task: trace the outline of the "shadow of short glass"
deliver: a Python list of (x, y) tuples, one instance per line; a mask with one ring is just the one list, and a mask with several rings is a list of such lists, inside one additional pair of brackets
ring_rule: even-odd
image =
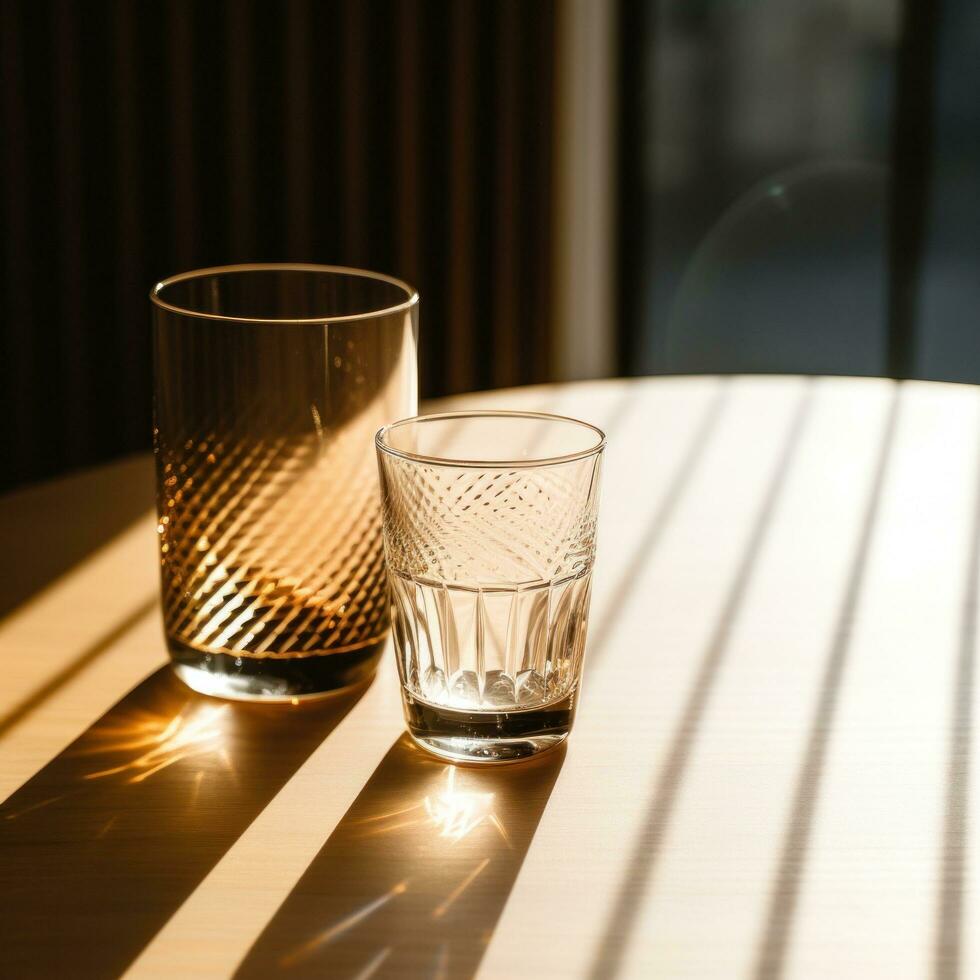
[(680, 282), (665, 331), (668, 370), (695, 373), (801, 373), (875, 375), (884, 371), (886, 353), (888, 172), (880, 164), (832, 161), (807, 164), (766, 178), (731, 206), (697, 248)]
[(518, 873), (564, 759), (564, 746), (520, 766), (480, 769), (457, 767), (429, 759), (403, 735), (386, 755), (363, 790), (238, 969), (236, 977), (301, 976), (386, 976), (469, 977), (476, 971)]

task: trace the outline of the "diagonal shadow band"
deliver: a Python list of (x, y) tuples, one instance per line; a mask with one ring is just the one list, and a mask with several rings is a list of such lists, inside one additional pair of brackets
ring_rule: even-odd
[(969, 553), (966, 565), (959, 645), (952, 695), (953, 712), (950, 725), (946, 796), (934, 956), (934, 975), (937, 980), (956, 980), (961, 974), (963, 937), (964, 889), (967, 867), (967, 838), (970, 816), (970, 776), (973, 753), (973, 702), (976, 687), (977, 593), (980, 586), (980, 453), (977, 454), (978, 464), (974, 491), (975, 499)]
[(365, 686), (338, 693), (324, 700), (295, 706), (224, 703), (195, 694), (178, 681), (167, 666), (148, 677), (0, 806), (0, 912), (6, 939), (0, 946), (0, 976), (106, 977), (121, 974), (279, 790), (360, 698)]
[(813, 397), (812, 382), (808, 381), (790, 422), (725, 600), (700, 662), (663, 764), (656, 779), (649, 809), (633, 850), (626, 879), (621, 885), (616, 902), (608, 917), (601, 942), (589, 974), (593, 980), (606, 980), (619, 972), (629, 937), (635, 926), (643, 892), (654, 871), (686, 770), (698, 736), (698, 729), (726, 654), (728, 638), (735, 623), (760, 553), (811, 408)]
[(757, 980), (774, 980), (782, 974), (810, 840), (817, 800), (820, 794), (824, 762), (848, 657), (854, 617), (860, 600), (870, 546), (874, 534), (899, 420), (900, 388), (896, 385), (883, 430), (880, 447), (859, 533), (819, 691), (773, 888), (771, 892), (763, 935), (754, 972)]
[(5, 617), (53, 582), (141, 521), (148, 519), (153, 506), (153, 460), (149, 454), (141, 454), (23, 489), (0, 497), (0, 553), (15, 561), (16, 574), (5, 577), (0, 595), (0, 617)]
[(519, 766), (484, 769), (455, 767), (430, 759), (404, 735), (396, 741), (305, 873), (253, 946), (235, 975), (238, 980), (276, 976), (472, 977), (478, 966), (524, 859), (564, 759), (564, 746)]
[(156, 608), (159, 599), (155, 596), (142, 602), (120, 622), (105, 633), (94, 643), (81, 652), (69, 665), (61, 670), (0, 718), (0, 738), (15, 725), (63, 687)]
[(621, 609), (629, 600), (632, 589), (670, 522), (689, 483), (706, 451), (729, 398), (729, 386), (727, 381), (722, 380), (718, 391), (706, 408), (696, 427), (690, 443), (670, 480), (665, 494), (636, 547), (620, 573), (615, 587), (609, 592), (616, 600), (607, 608), (590, 634), (585, 669), (592, 668), (606, 648), (609, 634)]

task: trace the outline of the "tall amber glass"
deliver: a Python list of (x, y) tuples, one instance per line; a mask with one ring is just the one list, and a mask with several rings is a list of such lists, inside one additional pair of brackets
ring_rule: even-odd
[(154, 437), (158, 486), (158, 534), (166, 640), (177, 674), (193, 688), (208, 694), (247, 699), (290, 700), (353, 684), (373, 671), (389, 627), (373, 434), (380, 426), (417, 412), (416, 350), (418, 295), (409, 285), (383, 275), (351, 269), (306, 265), (248, 265), (206, 269), (170, 278), (153, 288), (155, 390)]

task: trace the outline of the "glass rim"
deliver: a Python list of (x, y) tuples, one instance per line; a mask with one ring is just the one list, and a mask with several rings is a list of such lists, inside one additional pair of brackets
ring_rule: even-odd
[[(410, 462), (459, 468), (504, 469), (535, 468), (572, 462), (599, 455), (606, 446), (606, 434), (594, 424), (568, 416), (550, 413), (516, 410), (490, 410), (464, 410), (426, 415), (417, 415), (380, 427), (375, 436), (375, 444), (378, 451)], [(385, 437), (391, 430), (413, 424), (468, 418), (505, 418), (567, 423), (592, 431), (597, 438), (596, 444), (577, 452), (554, 456), (542, 456), (534, 458), (491, 460), (428, 455), (397, 449), (385, 442)]]
[[(368, 320), (408, 310), (419, 303), (419, 292), (403, 280), (386, 274), (354, 267), (324, 264), (323, 263), (246, 263), (207, 267), (173, 275), (156, 283), (150, 291), (150, 300), (157, 307), (172, 313), (193, 318), (241, 323), (308, 325)], [(254, 272), (284, 272), (288, 271), (326, 273), (356, 278), (363, 278), (387, 283), (403, 291), (406, 297), (403, 301), (387, 307), (350, 314), (316, 316), (312, 317), (255, 317), (221, 314), (178, 306), (162, 298), (162, 291), (180, 282), (220, 274)]]

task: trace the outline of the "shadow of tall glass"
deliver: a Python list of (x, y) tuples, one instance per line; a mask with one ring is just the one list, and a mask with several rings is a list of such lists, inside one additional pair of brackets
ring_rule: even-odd
[(0, 887), (4, 932), (0, 948), (0, 977), (121, 977), (140, 953), (313, 752), (353, 708), (366, 689), (366, 683), (286, 710), (261, 703), (219, 703), (190, 691), (164, 666), (148, 676), (0, 805)]
[(409, 285), (383, 275), (346, 268), (306, 265), (245, 265), (199, 270), (163, 281), (152, 290), (155, 376), (154, 443), (157, 470), (159, 550), (166, 640), (178, 676), (199, 693), (242, 699), (289, 700), (313, 696), (358, 682), (373, 672), (388, 630), (378, 482), (371, 439), (378, 427), (417, 411), (416, 354), (418, 295)]

